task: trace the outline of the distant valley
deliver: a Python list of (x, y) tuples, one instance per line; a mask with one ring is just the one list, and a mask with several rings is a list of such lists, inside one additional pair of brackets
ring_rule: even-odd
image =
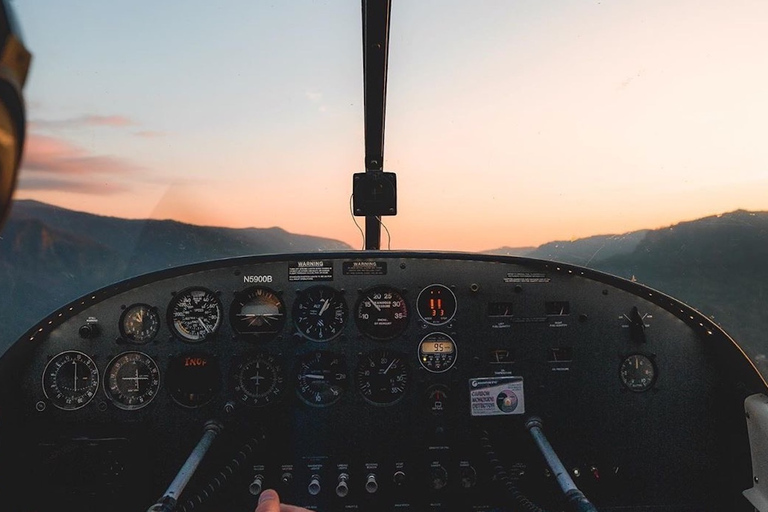
[[(197, 226), (166, 220), (130, 220), (76, 212), (33, 201), (17, 201), (0, 237), (0, 285), (5, 292), (0, 297), (0, 319), (4, 328), (0, 334), (0, 353), (29, 327), (56, 308), (88, 292), (126, 278), (151, 271), (209, 259), (271, 253), (352, 250), (346, 243), (330, 239), (289, 233), (279, 228), (257, 229), (235, 229)], [(536, 247), (515, 248), (505, 247), (484, 252), (554, 260), (589, 267), (640, 282), (692, 305), (718, 322), (741, 343), (767, 374), (768, 328), (768, 212), (735, 211), (659, 229), (638, 231), (617, 235), (601, 235), (570, 241), (555, 241)]]

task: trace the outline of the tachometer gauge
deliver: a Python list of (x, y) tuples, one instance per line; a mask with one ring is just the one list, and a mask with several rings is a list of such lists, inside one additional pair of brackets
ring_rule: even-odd
[(212, 400), (219, 392), (221, 388), (221, 373), (218, 361), (215, 357), (203, 352), (195, 352), (176, 356), (170, 361), (166, 376), (166, 385), (172, 398), (182, 406), (192, 408), (203, 406)]
[(388, 340), (396, 337), (406, 329), (408, 322), (408, 310), (406, 302), (400, 292), (393, 288), (385, 286), (379, 286), (364, 291), (357, 303), (355, 320), (360, 331), (371, 338), (377, 340)]
[(409, 383), (409, 369), (404, 357), (388, 350), (375, 350), (363, 356), (358, 366), (356, 372), (357, 388), (366, 400), (377, 405), (390, 405), (400, 400), (404, 395)]
[(59, 354), (52, 358), (46, 366), (42, 378), (43, 392), (53, 405), (62, 410), (75, 410), (83, 407), (90, 402), (98, 390), (99, 384), (99, 372), (94, 361), (84, 353), (76, 351), (67, 351)]
[(435, 326), (443, 325), (451, 321), (455, 315), (457, 310), (457, 301), (455, 295), (450, 288), (440, 284), (433, 284), (423, 289), (420, 293), (417, 299), (417, 310), (419, 315), (425, 323)]
[(327, 286), (314, 286), (301, 291), (293, 305), (293, 317), (295, 325), (299, 332), (307, 338), (313, 341), (324, 342), (332, 339), (341, 334), (346, 323), (348, 315), (347, 304), (341, 292)]
[(649, 390), (654, 384), (657, 377), (657, 373), (655, 364), (651, 358), (642, 354), (631, 354), (624, 358), (619, 369), (619, 376), (622, 383), (628, 390), (635, 392), (643, 392)]
[(170, 303), (168, 310), (168, 322), (174, 334), (183, 341), (191, 343), (198, 343), (210, 339), (217, 331), (220, 326), (222, 313), (222, 307), (216, 293), (204, 288), (191, 288), (179, 292)]
[(438, 332), (434, 332), (429, 334), (423, 338), (419, 345), (418, 352), (419, 360), (422, 366), (429, 371), (435, 373), (441, 373), (450, 369), (455, 363), (457, 350), (455, 342), (449, 335)]
[(328, 406), (338, 401), (347, 387), (347, 366), (342, 356), (328, 351), (316, 351), (305, 355), (299, 361), (300, 366), (297, 378), (297, 394), (308, 404), (314, 406)]
[(149, 342), (157, 335), (160, 325), (160, 318), (157, 309), (146, 304), (134, 304), (125, 309), (120, 318), (119, 327), (121, 336), (127, 340), (134, 343), (141, 344)]
[(285, 321), (285, 308), (283, 302), (276, 292), (264, 287), (251, 287), (237, 294), (230, 309), (230, 321), (233, 329), (239, 334), (262, 340), (270, 339), (282, 331)]
[(159, 369), (153, 359), (141, 352), (125, 352), (115, 357), (107, 366), (104, 384), (105, 392), (110, 400), (119, 408), (127, 410), (136, 410), (148, 405), (156, 395), (160, 385)]
[(255, 354), (247, 357), (234, 367), (232, 376), (233, 388), (234, 393), (238, 400), (247, 405), (258, 407), (269, 405), (279, 399), (285, 388), (285, 379), (282, 366), (273, 355), (265, 354)]

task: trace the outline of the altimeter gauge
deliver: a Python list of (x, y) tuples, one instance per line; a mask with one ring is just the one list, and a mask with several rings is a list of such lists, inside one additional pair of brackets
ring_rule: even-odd
[(108, 365), (105, 373), (104, 386), (106, 395), (118, 408), (126, 410), (135, 410), (146, 406), (155, 398), (160, 386), (160, 376), (158, 366), (152, 358), (141, 352), (125, 352), (115, 357)]
[(99, 371), (94, 361), (87, 355), (78, 351), (65, 351), (52, 358), (45, 367), (42, 378), (43, 392), (53, 405), (62, 410), (77, 410), (90, 402), (98, 390), (99, 384)]
[(232, 327), (238, 334), (259, 340), (268, 340), (280, 333), (285, 323), (285, 307), (283, 301), (275, 291), (265, 287), (251, 287), (237, 294), (230, 309), (230, 320)]
[(358, 366), (356, 372), (357, 388), (365, 399), (376, 405), (391, 405), (398, 401), (404, 396), (410, 381), (410, 374), (408, 366), (403, 356), (388, 350), (375, 350), (363, 356)]
[(342, 293), (329, 286), (313, 286), (300, 292), (293, 306), (293, 317), (296, 328), (305, 337), (313, 341), (322, 342), (330, 340), (341, 334), (346, 323), (348, 315), (348, 307)]
[(256, 407), (266, 406), (278, 400), (285, 389), (285, 378), (282, 366), (275, 356), (267, 354), (257, 354), (247, 356), (236, 365), (232, 373), (233, 390), (237, 399), (244, 404)]
[(145, 304), (133, 304), (124, 310), (121, 316), (119, 324), (120, 333), (122, 337), (131, 342), (139, 344), (146, 343), (155, 338), (159, 330), (160, 324), (160, 316), (156, 308)]
[(218, 330), (221, 324), (222, 310), (221, 302), (215, 293), (205, 288), (190, 288), (177, 293), (168, 307), (168, 323), (173, 333), (181, 340), (190, 343), (199, 343), (210, 339)]

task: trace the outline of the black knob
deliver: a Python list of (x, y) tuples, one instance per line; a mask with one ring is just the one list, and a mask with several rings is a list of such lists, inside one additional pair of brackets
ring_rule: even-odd
[(448, 477), (448, 473), (446, 469), (441, 465), (436, 463), (431, 466), (430, 471), (430, 485), (431, 489), (436, 491), (442, 489), (447, 485)]
[(86, 339), (90, 339), (96, 337), (99, 333), (99, 328), (97, 324), (92, 323), (88, 323), (81, 326), (78, 331), (81, 338)]

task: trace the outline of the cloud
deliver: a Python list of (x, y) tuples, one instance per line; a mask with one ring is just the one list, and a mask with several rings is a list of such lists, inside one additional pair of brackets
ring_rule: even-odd
[(96, 195), (106, 195), (117, 194), (129, 190), (129, 187), (124, 184), (111, 182), (107, 183), (96, 180), (91, 181), (85, 180), (75, 181), (64, 179), (30, 176), (22, 173), (19, 180), (18, 189), (28, 191), (46, 191), (69, 192)]
[(114, 127), (118, 128), (123, 127), (135, 126), (137, 123), (130, 119), (124, 116), (114, 115), (107, 116), (93, 115), (86, 115), (76, 117), (54, 120), (37, 119), (30, 121), (29, 126), (36, 129), (66, 129), (96, 127)]
[(21, 167), (19, 190), (54, 190), (78, 192), (89, 194), (117, 193), (129, 189), (122, 180), (127, 177), (139, 173), (142, 169), (127, 160), (111, 156), (93, 154), (62, 139), (31, 133), (27, 137)]

